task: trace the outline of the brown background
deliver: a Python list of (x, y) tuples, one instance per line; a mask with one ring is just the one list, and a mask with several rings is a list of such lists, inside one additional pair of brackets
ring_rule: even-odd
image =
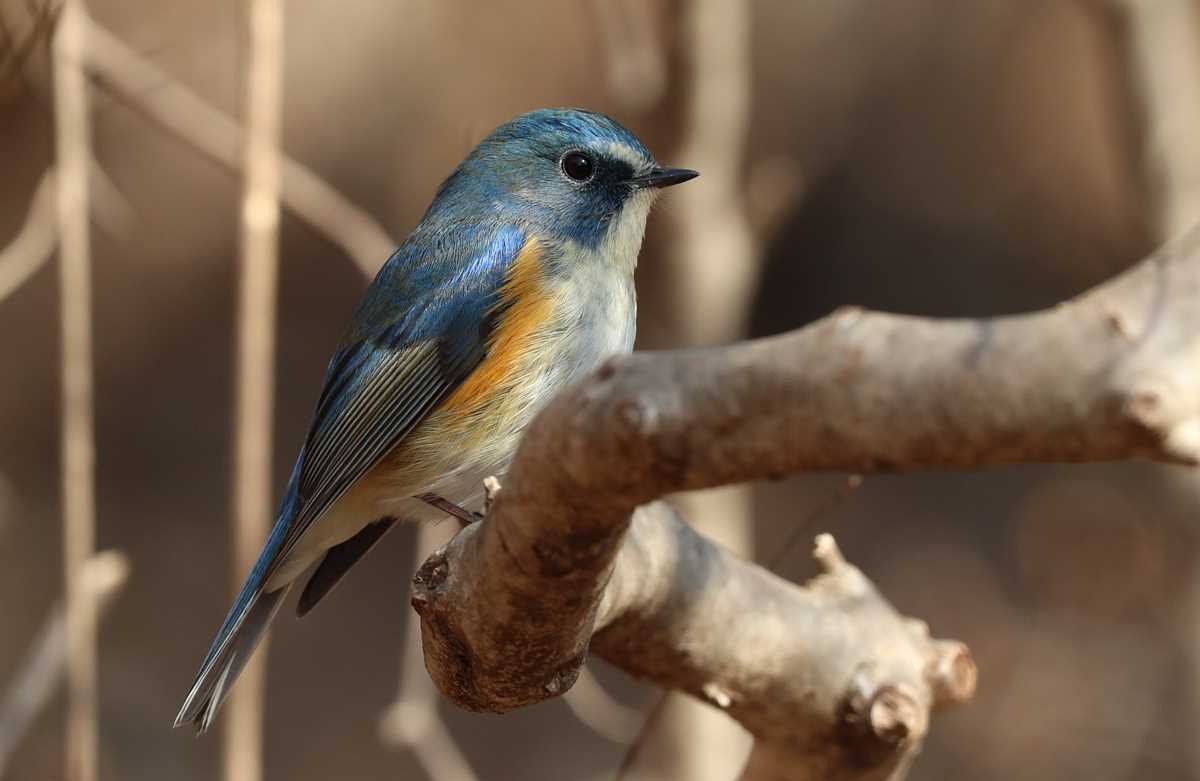
[[(766, 239), (766, 265), (752, 317), (755, 334), (791, 329), (845, 302), (934, 316), (985, 316), (1047, 306), (1114, 274), (1149, 249), (1149, 232), (1119, 25), (1100, 3), (1059, 0), (759, 1), (752, 5), (753, 100), (746, 174), (750, 199), (771, 197), (772, 172), (795, 172), (799, 183)], [(810, 529), (828, 529), (903, 611), (970, 645), (982, 670), (974, 703), (939, 718), (913, 776), (918, 779), (1200, 778), (1196, 749), (1200, 632), (1196, 631), (1195, 516), (1200, 479), (1178, 469), (1121, 464), (1089, 467), (1021, 467), (976, 473), (874, 477)], [(96, 99), (96, 154), (140, 216), (135, 234), (120, 239), (96, 232), (95, 272), (99, 545), (123, 549), (132, 559), (132, 578), (101, 630), (101, 733), (105, 779), (211, 779), (219, 773), (219, 741), (169, 729), (175, 709), (227, 604), (230, 419), (238, 180), (101, 92)], [(288, 3), (285, 146), (401, 237), (415, 224), (437, 185), (478, 138), (511, 115), (540, 106), (577, 105), (613, 112), (669, 163), (677, 164), (679, 86), (672, 81), (662, 105), (633, 113), (610, 94), (594, 2), (295, 1)], [(377, 719), (395, 691), (415, 532), (396, 532), (311, 618), (279, 620), (270, 651), (266, 766), (268, 779), (423, 778), (413, 758), (382, 746)], [(0, 683), (9, 679), (59, 591), (57, 288), (52, 265), (0, 305)], [(281, 490), (317, 393), (324, 365), (365, 281), (339, 251), (290, 216), (284, 222), (277, 367), (276, 490)], [(239, 113), (244, 56), (241, 3), (93, 0), (94, 16), (167, 71), (231, 113)], [(583, 727), (559, 701), (501, 717), (442, 711), (482, 779), (610, 778), (625, 750)], [(0, 243), (15, 232), (53, 149), (43, 53), (29, 66), (29, 86), (0, 107)], [(756, 488), (757, 550), (764, 559), (837, 488), (838, 476), (815, 476)], [(641, 346), (677, 345), (663, 302), (672, 280), (655, 263), (670, 235), (662, 216), (652, 220), (641, 264)], [(18, 750), (9, 777), (23, 780), (61, 777), (62, 710), (58, 700)], [(599, 675), (621, 699), (648, 708), (654, 693), (596, 662)], [(666, 50), (673, 52), (677, 7), (655, 4)], [(784, 560), (783, 573), (800, 580), (812, 572), (803, 543)], [(6, 18), (21, 20), (22, 0), (0, 0)]]

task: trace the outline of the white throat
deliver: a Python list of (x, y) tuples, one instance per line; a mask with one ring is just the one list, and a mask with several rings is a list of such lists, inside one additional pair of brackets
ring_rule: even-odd
[(597, 247), (596, 251), (601, 260), (609, 264), (611, 273), (623, 273), (632, 276), (636, 267), (649, 212), (659, 191), (649, 189), (635, 192), (623, 206)]

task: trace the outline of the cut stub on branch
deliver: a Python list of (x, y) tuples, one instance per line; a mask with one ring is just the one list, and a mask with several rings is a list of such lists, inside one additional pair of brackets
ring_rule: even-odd
[[(819, 536), (814, 554), (822, 573), (802, 588), (736, 557), (694, 532), (663, 504), (636, 513), (603, 601), (592, 646), (596, 653), (638, 677), (687, 692), (730, 714), (757, 738), (750, 768), (760, 777), (830, 779), (889, 778), (922, 743), (932, 709), (967, 701), (975, 690), (976, 670), (965, 645), (931, 639), (925, 623), (900, 616), (859, 570), (845, 561), (830, 535)], [(780, 761), (779, 772), (763, 773)]]
[[(696, 696), (741, 722), (757, 739), (747, 778), (891, 778), (921, 746), (932, 709), (968, 700), (975, 687), (975, 666), (961, 643), (931, 639), (924, 623), (899, 615), (857, 568), (845, 561), (830, 535), (819, 536), (815, 555), (823, 572), (804, 588), (734, 556), (693, 531), (666, 505), (657, 503), (638, 510), (611, 557), (612, 540), (575, 538), (575, 556), (507, 540), (489, 519), (466, 529), (428, 559), (414, 580), (413, 603), (421, 617), (426, 666), (440, 689), (455, 703), (469, 709), (501, 712), (559, 695), (574, 682), (588, 648), (634, 676)], [(569, 596), (581, 609), (579, 622), (557, 621), (543, 606)], [(577, 580), (580, 570), (594, 573), (590, 586)], [(499, 577), (506, 579), (499, 592), (486, 590)]]

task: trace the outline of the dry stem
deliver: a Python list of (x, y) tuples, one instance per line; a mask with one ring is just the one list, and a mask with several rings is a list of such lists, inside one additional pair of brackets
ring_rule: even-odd
[(91, 130), (86, 79), (83, 70), (85, 13), (81, 0), (65, 0), (52, 46), (58, 181), (56, 189), (60, 243), (62, 402), (62, 487), (64, 522), (64, 560), (68, 654), (68, 705), (66, 751), (66, 775), (69, 781), (93, 781), (97, 775), (98, 759), (96, 657), (96, 604), (82, 584), (86, 565), (94, 551), (95, 522), (91, 320), (89, 192), (88, 175), (91, 152)]
[[(246, 105), (247, 127), (244, 139), (244, 185), (241, 209), (241, 275), (238, 310), (238, 366), (236, 400), (234, 507), (235, 532), (233, 588), (235, 595), (244, 576), (252, 567), (263, 540), (268, 534), (271, 515), (271, 468), (275, 341), (275, 328), (281, 155), (280, 150), (282, 100), (283, 24), (282, 0), (253, 0), (249, 7), (250, 57)], [(238, 687), (233, 691), (225, 724), (225, 777), (230, 781), (255, 781), (262, 777), (262, 732), (266, 646), (265, 637), (256, 655), (246, 664)]]
[[(87, 68), (100, 87), (110, 91), (132, 108), (213, 160), (235, 172), (243, 167), (242, 131), (233, 119), (214, 107), (152, 63), (140, 56), (93, 20), (87, 20)], [(364, 273), (373, 276), (397, 245), (376, 221), (304, 165), (284, 155), (281, 164), (281, 198), (284, 205), (343, 250)]]

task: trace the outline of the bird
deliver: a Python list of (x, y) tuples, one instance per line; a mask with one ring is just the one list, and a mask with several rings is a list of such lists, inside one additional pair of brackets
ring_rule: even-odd
[(443, 182), (420, 222), (381, 268), (361, 300), (330, 361), (309, 430), (288, 481), (273, 528), (201, 664), (174, 723), (205, 732), (289, 591), (312, 568), (296, 606), (302, 617), (399, 521), (426, 522), (444, 518), (447, 510), (475, 517), (483, 501), (483, 479), (503, 474), (525, 426), (556, 391), (586, 376), (609, 356), (632, 351), (637, 310), (634, 275), (649, 212), (661, 189), (696, 178), (696, 170), (661, 167), (638, 138), (608, 115), (581, 109), (537, 109), (502, 124), (479, 143)]

